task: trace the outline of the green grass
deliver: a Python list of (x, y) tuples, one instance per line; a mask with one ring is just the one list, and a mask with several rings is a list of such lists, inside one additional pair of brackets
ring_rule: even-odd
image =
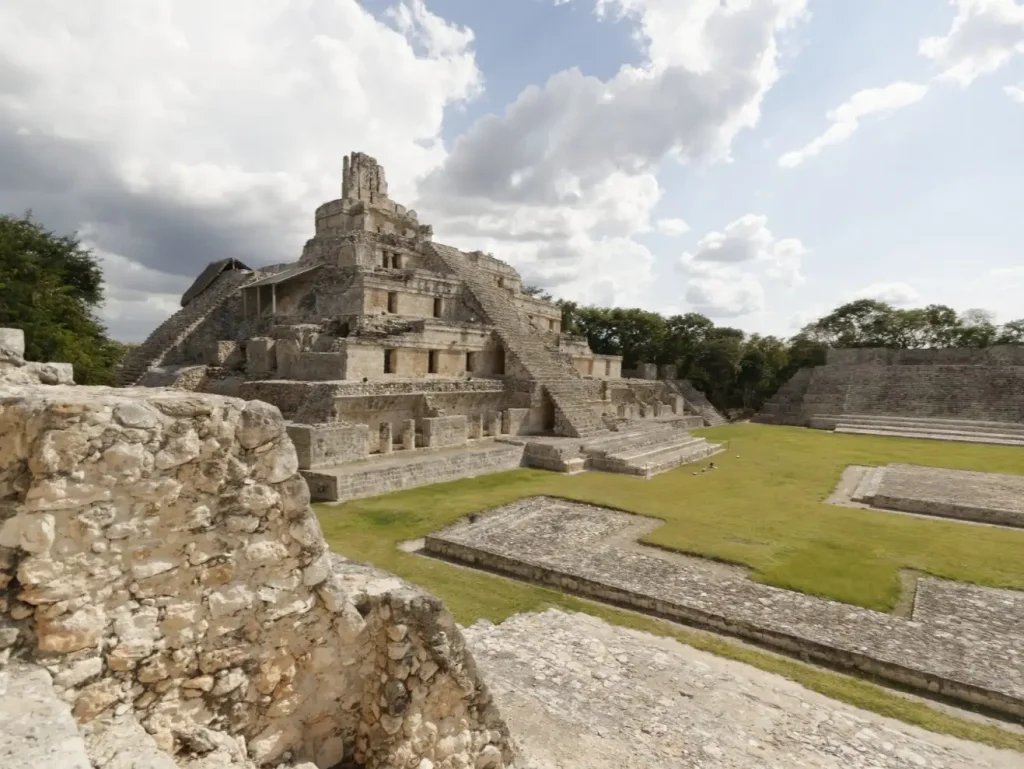
[(1024, 737), (991, 726), (962, 720), (874, 685), (663, 622), (562, 595), (554, 591), (464, 569), (397, 550), (398, 542), (418, 538), (467, 514), (542, 493), (614, 507), (663, 519), (666, 523), (646, 538), (651, 544), (746, 565), (761, 582), (888, 612), (899, 601), (899, 574), (902, 568), (989, 586), (1024, 589), (1024, 533), (824, 504), (845, 467), (852, 464), (877, 465), (895, 462), (994, 472), (1024, 473), (1020, 448), (854, 436), (796, 428), (738, 425), (698, 431), (709, 438), (730, 441), (729, 452), (713, 458), (720, 470), (693, 476), (691, 466), (647, 480), (591, 472), (569, 477), (537, 470), (521, 470), (430, 486), (335, 506), (317, 506), (324, 533), (335, 551), (400, 575), (440, 596), (461, 624), (485, 618), (497, 623), (516, 613), (554, 607), (587, 612), (619, 624), (674, 637), (690, 645), (782, 675), (830, 697), (936, 731), (1024, 752)]

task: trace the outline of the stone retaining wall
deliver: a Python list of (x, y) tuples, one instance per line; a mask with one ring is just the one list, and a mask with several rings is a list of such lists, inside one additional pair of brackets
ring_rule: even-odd
[[(910, 351), (838, 350), (831, 357), (845, 362), (837, 365), (830, 364), (799, 371), (766, 407), (757, 421), (806, 425), (813, 416), (846, 414), (940, 418), (1024, 423), (1024, 365), (1012, 365), (1000, 362), (994, 357), (986, 364), (985, 351), (956, 350)], [(975, 363), (935, 364), (928, 360), (958, 359), (953, 353), (964, 353), (968, 361), (974, 355)], [(1015, 361), (1016, 348), (1003, 348), (1006, 360)], [(911, 357), (912, 363), (906, 363), (898, 354), (915, 353), (922, 357)], [(899, 361), (890, 365), (883, 364), (887, 357)], [(846, 363), (847, 358), (857, 361), (863, 358), (865, 362)], [(926, 352), (936, 354), (930, 358), (922, 354)], [(869, 354), (877, 354), (878, 360), (873, 359)]]
[(523, 446), (501, 443), (491, 448), (467, 450), (455, 453), (413, 455), (405, 462), (382, 464), (368, 462), (362, 467), (352, 467), (338, 473), (329, 473), (303, 470), (314, 499), (318, 501), (348, 501), (419, 486), (515, 469), (521, 466), (523, 461)]
[(137, 719), (164, 753), (179, 761), (209, 758), (208, 767), (258, 767), (307, 760), (324, 769), (346, 759), (367, 766), (501, 767), (513, 759), (509, 738), (451, 618), (438, 600), (387, 575), (376, 574), (329, 555), (280, 412), (265, 403), (181, 392), (132, 389), (0, 386), (0, 658), (15, 657), (44, 666), (78, 722), (99, 722), (116, 714)]

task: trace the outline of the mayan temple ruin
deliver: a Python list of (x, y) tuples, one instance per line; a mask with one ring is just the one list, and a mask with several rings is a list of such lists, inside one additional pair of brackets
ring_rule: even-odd
[(340, 500), (411, 486), (429, 480), (451, 479), (527, 465), (571, 472), (590, 468), (649, 475), (710, 455), (716, 448), (686, 430), (723, 420), (694, 387), (650, 365), (623, 378), (621, 357), (594, 354), (584, 338), (562, 333), (560, 308), (524, 292), (520, 276), (510, 265), (480, 251), (468, 253), (433, 242), (431, 226), (420, 223), (416, 213), (389, 199), (385, 171), (372, 157), (356, 152), (344, 160), (341, 198), (324, 203), (315, 212), (315, 231), (298, 261), (253, 270), (235, 257), (211, 263), (182, 298), (182, 308), (127, 357), (119, 376), (119, 385), (165, 386), (264, 400), (282, 410), (315, 499)]

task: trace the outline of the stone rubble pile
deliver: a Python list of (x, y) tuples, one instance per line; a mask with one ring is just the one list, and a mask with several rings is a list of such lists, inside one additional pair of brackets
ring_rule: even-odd
[(53, 735), (53, 765), (72, 766), (82, 750), (99, 769), (263, 767), (309, 764), (324, 769), (340, 764), (417, 769), (502, 769), (514, 760), (511, 741), (452, 619), (439, 600), (392, 577), (329, 554), (279, 410), (262, 402), (168, 390), (25, 385), (23, 373), (33, 364), (12, 364), (11, 335), (5, 333), (0, 388), (0, 667), (0, 701), (31, 677), (39, 707), (15, 708), (0, 747), (0, 767), (37, 766), (24, 746), (47, 741), (45, 730), (61, 721), (38, 714), (69, 707), (80, 730), (77, 740)]

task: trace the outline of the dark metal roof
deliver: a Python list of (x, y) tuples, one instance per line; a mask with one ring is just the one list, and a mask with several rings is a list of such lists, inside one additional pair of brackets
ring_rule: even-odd
[(282, 283), (309, 272), (323, 265), (318, 265), (289, 268), (282, 271), (248, 284), (245, 288), (254, 288), (269, 285)]
[(181, 303), (182, 308), (187, 305), (206, 289), (210, 287), (223, 272), (231, 270), (242, 270), (252, 272), (250, 268), (236, 259), (230, 258), (212, 262), (206, 267), (182, 296)]

